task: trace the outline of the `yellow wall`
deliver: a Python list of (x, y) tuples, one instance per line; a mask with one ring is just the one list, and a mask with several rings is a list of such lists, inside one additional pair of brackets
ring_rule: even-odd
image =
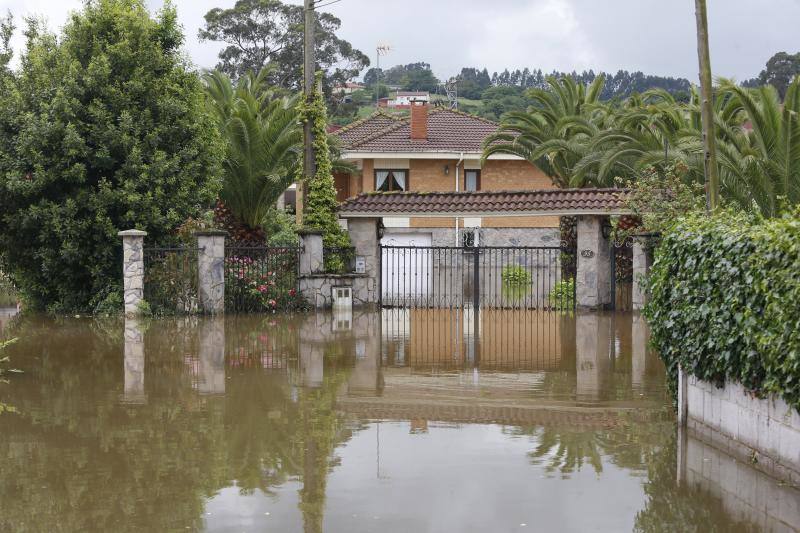
[[(489, 160), (481, 170), (481, 190), (488, 191), (549, 189), (554, 187), (551, 180), (537, 167), (525, 161), (517, 160)], [(409, 166), (409, 181), (411, 190), (422, 192), (440, 192), (455, 191), (455, 168), (457, 160), (438, 159), (434, 160), (412, 159)], [(482, 219), (482, 227), (517, 227), (544, 228), (559, 227), (559, 217), (545, 216), (543, 217), (487, 217)], [(351, 183), (351, 194), (374, 191), (375, 180), (374, 173), (374, 160), (364, 159), (361, 176), (354, 176), (355, 183)], [(454, 227), (455, 219), (441, 218), (412, 218), (411, 227)], [(459, 188), (463, 186), (463, 169), (459, 169)], [(445, 175), (445, 166), (449, 168)]]

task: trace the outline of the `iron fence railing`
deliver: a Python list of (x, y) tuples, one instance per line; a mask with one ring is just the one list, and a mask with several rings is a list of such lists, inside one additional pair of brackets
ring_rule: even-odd
[(198, 312), (198, 269), (197, 258), (199, 249), (190, 247), (150, 247), (143, 250), (144, 266), (144, 298), (154, 314), (189, 314)]
[(414, 247), (410, 246), (392, 247), (381, 247), (381, 291), (382, 305), (386, 307), (418, 307), (437, 308), (470, 306), (512, 309), (573, 309), (575, 304), (575, 279), (564, 277), (564, 263), (573, 261), (574, 251), (558, 247)]
[(325, 271), (329, 273), (340, 274), (352, 273), (355, 272), (356, 249), (353, 247), (325, 247), (323, 250), (323, 255)]
[(279, 310), (291, 310), (301, 305), (298, 282), (299, 262), (301, 248), (295, 247), (235, 246), (226, 246), (225, 255), (225, 309), (231, 312), (265, 312)]
[(611, 264), (612, 262), (612, 301), (613, 309), (621, 311), (632, 311), (633, 270), (633, 242), (632, 238), (628, 238), (622, 242), (613, 241), (611, 245), (612, 257)]

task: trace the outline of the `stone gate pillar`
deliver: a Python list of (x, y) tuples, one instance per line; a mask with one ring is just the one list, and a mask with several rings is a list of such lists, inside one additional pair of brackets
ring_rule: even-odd
[(603, 226), (608, 216), (584, 215), (578, 217), (577, 230), (577, 253), (576, 306), (581, 309), (601, 309), (610, 305), (612, 301), (611, 286), (611, 277), (612, 276), (610, 242), (603, 234)]
[(224, 313), (225, 297), (224, 262), (225, 258), (225, 238), (228, 232), (215, 230), (217, 231), (196, 232), (198, 251), (198, 293), (200, 309), (203, 313), (214, 314)]
[(123, 245), (123, 274), (124, 310), (126, 315), (131, 316), (139, 313), (139, 305), (143, 299), (144, 271), (144, 257), (143, 252), (145, 231), (132, 229), (118, 232), (118, 236), (122, 237)]
[(323, 245), (323, 233), (319, 230), (313, 230), (305, 229), (298, 232), (301, 240), (302, 248), (300, 259), (299, 271), (300, 275), (308, 275), (320, 273), (324, 270)]
[(364, 273), (367, 278), (365, 286), (366, 293), (362, 295), (356, 295), (357, 300), (371, 304), (376, 304), (380, 302), (381, 289), (380, 240), (378, 232), (380, 218), (348, 218), (348, 230), (352, 245), (355, 249), (356, 256), (364, 258), (365, 269)]

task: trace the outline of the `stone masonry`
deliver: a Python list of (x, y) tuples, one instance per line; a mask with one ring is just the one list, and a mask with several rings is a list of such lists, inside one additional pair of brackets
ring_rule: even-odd
[(206, 313), (213, 314), (223, 313), (225, 305), (225, 281), (224, 276), (225, 238), (228, 232), (222, 231), (197, 232), (198, 254), (198, 293), (201, 310)]
[(139, 306), (144, 296), (144, 257), (143, 253), (144, 239), (147, 233), (139, 230), (132, 229), (118, 232), (123, 241), (123, 273), (124, 307), (125, 314), (131, 316), (139, 313)]
[(577, 239), (577, 260), (576, 303), (577, 307), (583, 309), (600, 309), (610, 305), (612, 296), (611, 291), (611, 253), (608, 239), (603, 236), (602, 228), (605, 217), (601, 216), (578, 216)]

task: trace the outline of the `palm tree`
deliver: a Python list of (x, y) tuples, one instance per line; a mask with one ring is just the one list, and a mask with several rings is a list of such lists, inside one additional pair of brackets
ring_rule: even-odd
[(719, 91), (719, 98), (725, 101), (730, 113), (745, 121), (746, 126), (723, 136), (718, 134), (717, 147), (723, 195), (734, 199), (747, 209), (755, 210), (768, 217), (776, 216), (780, 211), (782, 202), (793, 206), (800, 203), (800, 78), (795, 78), (788, 88), (782, 104), (774, 87), (766, 86), (755, 89), (747, 89), (737, 86), (729, 81), (723, 81)]
[(535, 102), (529, 112), (511, 112), (504, 117), (498, 132), (488, 138), (485, 143), (484, 160), (493, 154), (502, 153), (517, 155), (536, 165), (560, 187), (582, 186), (586, 183), (573, 180), (573, 166), (586, 155), (586, 141), (598, 134), (608, 116), (608, 108), (598, 102), (605, 82), (604, 77), (600, 76), (587, 86), (577, 83), (571, 78), (557, 79), (553, 77), (546, 79), (550, 89), (533, 89), (528, 92), (528, 97)]
[(215, 70), (204, 76), (211, 111), (216, 118), (226, 143), (223, 184), (220, 198), (239, 222), (251, 228), (259, 228), (266, 216), (274, 207), (279, 197), (293, 181), (301, 152), (302, 132), (299, 126), (297, 106), (297, 97), (283, 97), (271, 90), (265, 83), (266, 70), (256, 75), (251, 73), (241, 78), (235, 87), (226, 75)]

